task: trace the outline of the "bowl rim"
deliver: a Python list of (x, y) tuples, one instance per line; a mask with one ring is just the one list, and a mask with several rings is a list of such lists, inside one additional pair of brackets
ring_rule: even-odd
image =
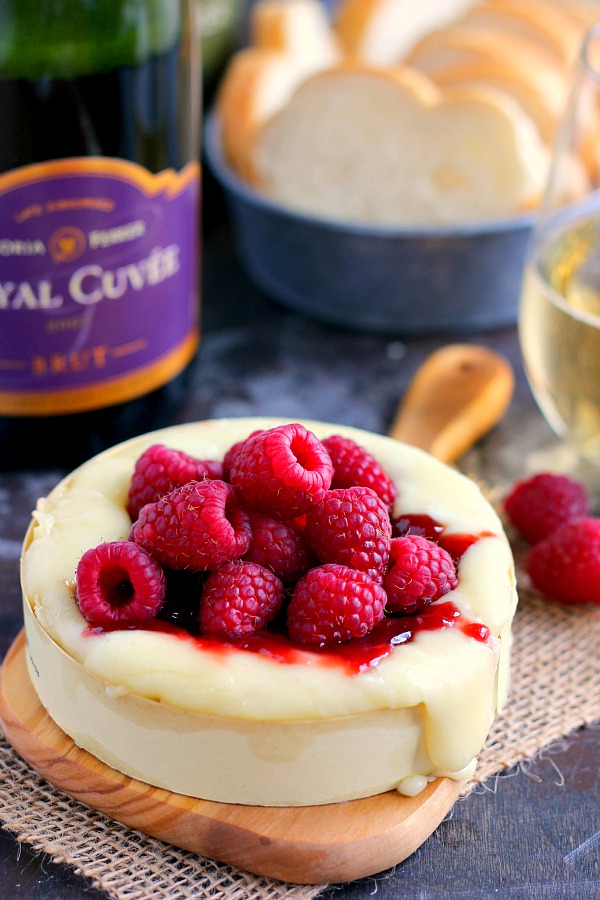
[(430, 227), (408, 227), (349, 222), (335, 219), (315, 216), (282, 206), (265, 197), (245, 183), (239, 175), (227, 164), (222, 153), (218, 112), (214, 106), (204, 113), (203, 144), (206, 161), (217, 181), (228, 191), (239, 199), (264, 211), (310, 227), (345, 233), (349, 235), (388, 238), (419, 238), (424, 239), (477, 237), (521, 230), (527, 230), (534, 224), (535, 210), (526, 211), (502, 220), (484, 220), (462, 224)]

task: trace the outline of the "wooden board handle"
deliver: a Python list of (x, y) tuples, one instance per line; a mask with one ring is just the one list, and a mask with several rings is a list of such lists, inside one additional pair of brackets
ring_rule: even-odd
[(393, 438), (422, 448), (446, 463), (452, 463), (497, 423), (507, 409), (514, 391), (514, 374), (510, 364), (502, 355), (483, 346), (467, 344), (452, 344), (432, 353), (425, 361), (411, 381), (397, 412), (389, 433)]

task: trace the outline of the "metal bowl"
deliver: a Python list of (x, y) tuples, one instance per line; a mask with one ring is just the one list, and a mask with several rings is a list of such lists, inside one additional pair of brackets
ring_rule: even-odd
[(247, 186), (225, 163), (221, 150), (218, 123), (214, 110), (205, 117), (205, 157), (210, 170), (222, 188), (232, 224), (236, 254), (249, 279), (270, 298), (311, 317), (337, 325), (371, 331), (412, 335), (489, 330), (516, 323), (522, 270), (533, 219), (531, 212), (501, 221), (424, 229), (370, 226), (313, 217), (278, 206)]

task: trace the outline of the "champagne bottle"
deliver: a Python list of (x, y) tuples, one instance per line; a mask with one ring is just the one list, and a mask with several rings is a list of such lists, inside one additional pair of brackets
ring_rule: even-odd
[(181, 0), (0, 0), (0, 468), (71, 466), (118, 441), (168, 423), (183, 398), (190, 366), (198, 346), (200, 314), (200, 159), (201, 81), (197, 27), (193, 3)]

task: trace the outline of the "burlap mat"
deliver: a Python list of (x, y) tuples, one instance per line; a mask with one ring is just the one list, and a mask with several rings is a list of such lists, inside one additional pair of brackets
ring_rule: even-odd
[[(326, 886), (296, 886), (254, 876), (179, 850), (112, 821), (60, 793), (23, 763), (0, 734), (0, 817), (5, 826), (21, 840), (88, 877), (94, 885), (116, 900), (131, 900), (226, 897), (235, 900), (273, 900), (277, 898), (313, 898)], [(534, 757), (542, 749), (581, 726), (600, 719), (600, 608), (571, 608), (545, 602), (523, 587), (514, 626), (514, 642), (509, 700), (493, 726), (473, 780), (465, 787), (465, 794), (497, 773)]]

